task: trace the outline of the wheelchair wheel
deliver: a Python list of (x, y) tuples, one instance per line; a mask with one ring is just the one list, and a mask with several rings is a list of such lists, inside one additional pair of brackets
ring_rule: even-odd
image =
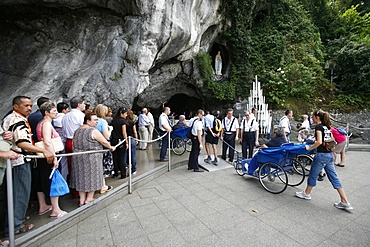
[(179, 137), (175, 137), (177, 138), (172, 139), (171, 146), (174, 153), (178, 155), (182, 155), (185, 151), (186, 145), (185, 141), (181, 138)]
[(186, 151), (190, 152), (191, 150), (192, 144), (191, 139), (186, 139), (185, 142), (186, 142), (186, 146), (185, 147)]
[(311, 156), (307, 155), (298, 155), (297, 157), (297, 161), (299, 161), (302, 165), (304, 168), (306, 172), (305, 174), (308, 175), (308, 174), (310, 170), (313, 159)]
[(258, 177), (260, 182), (264, 189), (271, 193), (276, 194), (283, 192), (287, 187), (288, 184), (285, 182), (289, 180), (288, 179), (286, 172), (284, 170), (279, 164), (267, 162), (260, 167), (258, 173)]
[(244, 176), (245, 174), (242, 169), (242, 163), (237, 160), (234, 162), (234, 167), (237, 174), (241, 176)]
[(289, 186), (297, 186), (303, 183), (303, 182), (305, 178), (305, 170), (303, 166), (300, 162), (296, 160), (292, 160), (292, 165), (291, 165), (284, 167), (287, 174), (288, 179), (287, 181)]

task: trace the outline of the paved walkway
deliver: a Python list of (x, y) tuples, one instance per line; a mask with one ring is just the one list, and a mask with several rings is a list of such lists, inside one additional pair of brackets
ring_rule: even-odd
[(297, 188), (289, 186), (283, 194), (274, 195), (265, 191), (256, 178), (237, 175), (233, 168), (211, 172), (197, 173), (190, 171), (184, 166), (175, 169), (137, 189), (131, 194), (117, 200), (110, 205), (72, 226), (61, 234), (41, 245), (46, 247), (57, 246), (211, 246), (370, 246), (370, 167), (368, 163), (370, 156), (369, 152), (351, 151), (347, 153), (346, 167), (336, 169), (354, 209), (353, 214), (334, 208), (333, 203), (338, 201), (338, 195), (327, 179), (314, 188), (311, 202), (293, 197), (295, 191), (304, 189), (306, 182)]

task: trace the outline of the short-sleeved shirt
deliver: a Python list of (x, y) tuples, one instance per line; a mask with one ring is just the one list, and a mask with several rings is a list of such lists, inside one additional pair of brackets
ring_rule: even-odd
[(224, 129), (224, 133), (232, 132), (236, 132), (237, 129), (239, 129), (239, 123), (237, 119), (233, 116), (229, 120), (226, 116), (223, 120), (222, 123), (222, 128)]
[(161, 125), (164, 125), (170, 128), (171, 128), (170, 122), (168, 117), (164, 112), (160, 115), (159, 120), (159, 126), (160, 130), (165, 131), (167, 130)]
[(240, 128), (242, 132), (256, 132), (259, 128), (258, 124), (255, 118), (251, 119), (251, 117), (247, 122), (247, 119), (245, 118), (243, 118), (240, 124)]
[(127, 124), (125, 120), (121, 117), (116, 117), (115, 119), (114, 117), (111, 123), (111, 124), (113, 128), (111, 135), (111, 138), (114, 139), (124, 139), (123, 133), (122, 130), (122, 126)]
[(279, 125), (280, 127), (284, 127), (284, 130), (285, 132), (290, 134), (291, 132), (290, 122), (288, 117), (287, 116), (283, 116), (280, 120)]
[[(315, 126), (315, 137), (316, 141), (318, 139), (317, 136), (317, 131), (321, 131), (322, 133), (322, 143), (323, 145), (324, 141), (325, 134), (323, 125), (319, 124)], [(317, 147), (317, 152), (320, 153), (328, 153), (332, 152), (329, 150), (329, 151), (324, 147), (326, 146), (321, 145)]]
[(108, 124), (106, 120), (101, 118), (98, 118), (98, 123), (96, 127), (97, 130), (99, 130), (99, 132), (103, 134), (103, 130), (108, 130)]
[(79, 110), (75, 109), (73, 109), (65, 115), (62, 120), (62, 127), (63, 137), (66, 139), (73, 139), (74, 133), (79, 127), (83, 125), (84, 119), (85, 114)]
[(134, 133), (133, 128), (135, 124), (136, 123), (132, 120), (126, 120), (126, 130), (127, 136), (130, 136), (135, 138), (135, 137)]
[[(20, 154), (26, 152), (17, 146), (17, 144), (24, 142), (26, 142), (32, 144), (32, 134), (30, 126), (26, 117), (14, 111), (6, 117), (3, 122), (3, 127), (4, 131), (8, 130), (13, 132), (13, 137), (12, 142), (13, 144), (11, 149), (16, 152)], [(21, 165), (25, 163), (23, 155), (19, 155), (19, 158), (15, 160), (11, 160), (12, 165), (15, 166)]]
[(189, 122), (189, 126), (192, 127), (191, 130), (192, 135), (197, 136), (198, 134), (198, 130), (203, 130), (203, 121), (201, 120), (197, 117), (190, 119)]
[(213, 123), (215, 119), (215, 116), (214, 116), (210, 114), (209, 114), (205, 116), (204, 117), (204, 121), (206, 129), (207, 131), (209, 127), (210, 128), (212, 129), (213, 127)]

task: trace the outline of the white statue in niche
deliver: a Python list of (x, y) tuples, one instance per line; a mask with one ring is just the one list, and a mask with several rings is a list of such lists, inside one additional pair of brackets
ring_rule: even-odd
[(221, 53), (219, 50), (215, 58), (215, 67), (216, 75), (218, 76), (222, 76), (222, 60)]

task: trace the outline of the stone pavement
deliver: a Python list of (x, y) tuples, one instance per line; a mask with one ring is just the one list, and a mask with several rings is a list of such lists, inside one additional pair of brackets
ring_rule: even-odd
[(274, 195), (264, 190), (256, 178), (246, 176), (242, 177), (236, 174), (233, 168), (211, 172), (197, 173), (187, 170), (186, 164), (158, 177), (123, 197), (118, 197), (108, 206), (72, 225), (65, 231), (41, 245), (46, 247), (57, 246), (211, 246), (370, 246), (370, 167), (368, 163), (370, 156), (369, 152), (352, 151), (347, 153), (346, 167), (336, 169), (350, 201), (354, 207), (353, 214), (334, 208), (333, 203), (339, 201), (339, 196), (326, 178), (314, 188), (311, 202), (294, 197), (295, 192), (304, 189), (306, 183), (297, 187), (289, 187), (282, 194)]

